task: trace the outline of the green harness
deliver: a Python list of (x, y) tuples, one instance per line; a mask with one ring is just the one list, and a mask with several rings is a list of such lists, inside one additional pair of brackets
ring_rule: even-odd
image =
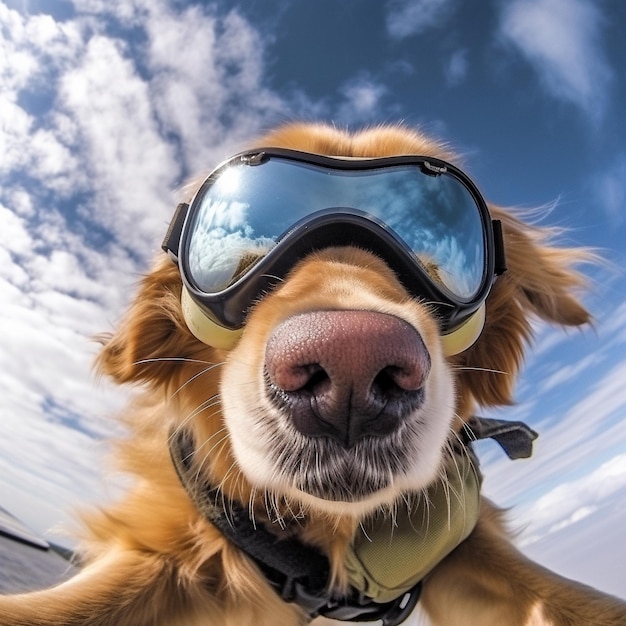
[(477, 521), (479, 512), (481, 479), (477, 461), (471, 447), (471, 440), (494, 438), (512, 459), (529, 457), (532, 453), (532, 442), (538, 435), (524, 423), (474, 417), (466, 427), (461, 441), (455, 446), (441, 477), (424, 493), (401, 505), (391, 514), (377, 514), (363, 522), (350, 545), (345, 562), (352, 590), (348, 597), (335, 598), (328, 585), (330, 567), (327, 557), (316, 548), (291, 537), (281, 538), (250, 518), (248, 510), (233, 500), (224, 505), (223, 494), (211, 485), (199, 482), (194, 464), (195, 444), (190, 430), (178, 429), (169, 438), (171, 456), (182, 484), (199, 511), (231, 541), (254, 561), (270, 583), (286, 601), (297, 603), (313, 618), (319, 615), (346, 621), (382, 621), (384, 626), (396, 626), (406, 619), (419, 599), (421, 582), (431, 570), (471, 533)]
[(477, 522), (479, 510), (481, 477), (477, 469), (477, 463), (468, 448), (458, 446), (445, 472), (446, 476), (435, 483), (412, 504), (399, 506), (394, 517), (380, 514), (366, 521), (356, 534), (346, 557), (346, 565), (351, 585), (376, 602), (389, 602), (406, 593), (422, 580), (431, 570), (469, 535)]

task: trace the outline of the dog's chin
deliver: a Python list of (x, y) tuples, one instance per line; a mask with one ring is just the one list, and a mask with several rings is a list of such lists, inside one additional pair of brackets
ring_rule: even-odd
[(412, 422), (386, 438), (366, 438), (349, 449), (329, 438), (310, 438), (292, 434), (288, 437), (280, 436), (276, 429), (268, 438), (271, 444), (259, 451), (250, 446), (234, 450), (240, 468), (255, 490), (273, 494), (273, 499), (289, 501), (292, 511), (306, 510), (335, 515), (360, 517), (383, 507), (393, 506), (399, 497), (408, 492), (418, 491), (429, 486), (436, 479), (441, 462), (443, 441), (438, 441), (436, 445), (426, 445), (432, 438), (419, 436), (420, 424)]
[(298, 492), (307, 494), (321, 500), (334, 502), (349, 503), (356, 503), (368, 499), (378, 493), (387, 490), (391, 487), (392, 481), (379, 478), (375, 476), (356, 476), (352, 479), (354, 487), (351, 490), (348, 485), (348, 480), (342, 479), (338, 482), (323, 481), (315, 477), (301, 479), (296, 482), (296, 488)]
[(334, 482), (330, 481), (325, 483), (315, 477), (308, 479), (300, 480), (287, 490), (286, 495), (288, 499), (297, 501), (306, 509), (318, 511), (322, 513), (360, 517), (382, 507), (392, 505), (397, 499), (399, 495), (399, 485), (393, 479), (381, 480), (374, 477), (367, 477), (357, 483), (357, 478), (353, 484), (359, 487), (350, 489), (344, 481)]
[[(316, 495), (295, 487), (287, 490), (286, 497), (289, 501), (299, 502), (301, 509), (333, 515), (359, 518), (381, 508), (391, 506), (398, 498), (398, 490), (396, 486), (391, 485), (386, 488), (375, 491), (363, 496), (359, 499), (355, 498), (354, 494), (344, 494), (345, 499), (329, 499), (324, 493)], [(335, 492), (332, 496), (336, 498), (340, 495)]]
[(430, 466), (413, 465), (406, 471), (401, 471), (399, 465), (394, 471), (387, 465), (375, 463), (372, 456), (359, 454), (349, 462), (339, 463), (335, 462), (320, 472), (320, 465), (316, 472), (306, 472), (290, 477), (281, 472), (282, 478), (280, 486), (276, 485), (289, 501), (299, 502), (302, 508), (329, 514), (359, 518), (381, 508), (390, 507), (404, 494), (425, 488), (438, 478), (436, 469), (439, 465), (440, 458)]
[(350, 448), (346, 448), (331, 438), (308, 438), (292, 433), (289, 438), (276, 437), (270, 454), (277, 474), (281, 476), (282, 481), (298, 491), (321, 501), (348, 504), (359, 503), (373, 499), (380, 500), (380, 494), (393, 490), (396, 477), (404, 474), (411, 465), (411, 446), (399, 446), (400, 440), (410, 441), (412, 435), (399, 432), (385, 438), (366, 438)]

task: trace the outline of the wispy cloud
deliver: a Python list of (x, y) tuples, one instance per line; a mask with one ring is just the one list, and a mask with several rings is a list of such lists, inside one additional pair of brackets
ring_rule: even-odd
[(623, 153), (610, 163), (601, 171), (594, 176), (591, 182), (593, 195), (597, 198), (598, 205), (603, 211), (613, 225), (620, 225), (624, 223), (626, 212), (626, 153)]
[(602, 362), (606, 355), (599, 353), (593, 352), (570, 363), (564, 363), (557, 361), (552, 365), (552, 372), (546, 375), (537, 386), (534, 391), (538, 395), (550, 392), (566, 383), (571, 383), (581, 377), (587, 376), (589, 371), (594, 371)]
[(383, 84), (367, 74), (360, 74), (340, 87), (340, 95), (341, 99), (336, 110), (336, 119), (353, 124), (380, 120), (382, 107), (382, 100), (389, 91)]
[(468, 69), (467, 50), (463, 49), (455, 51), (450, 57), (444, 69), (446, 82), (450, 86), (456, 86), (463, 82), (467, 75)]
[[(579, 566), (582, 558), (565, 558), (566, 546), (574, 546), (584, 537), (590, 537), (601, 529), (609, 536), (613, 531), (606, 518), (618, 523), (620, 513), (614, 511), (617, 494), (626, 494), (626, 474), (625, 469), (626, 432), (623, 427), (623, 417), (626, 412), (626, 360), (623, 353), (623, 344), (626, 339), (626, 302), (620, 302), (609, 312), (600, 311), (596, 332), (569, 335), (570, 347), (564, 341), (565, 333), (545, 327), (538, 328), (539, 342), (537, 355), (531, 350), (532, 357), (518, 393), (519, 405), (506, 410), (507, 419), (520, 419), (532, 425), (539, 433), (532, 459), (511, 462), (491, 443), (482, 443), (479, 447), (483, 462), (485, 494), (502, 506), (511, 507), (508, 514), (512, 528), (520, 532), (519, 541), (526, 552), (547, 566), (559, 568), (563, 573), (623, 596), (624, 590), (607, 572), (619, 570), (621, 565), (612, 563), (609, 568), (588, 571)], [(606, 542), (598, 540), (598, 550), (605, 550)]]
[[(585, 480), (587, 475), (598, 476), (597, 471), (607, 460), (618, 456), (626, 447), (626, 434), (622, 426), (622, 417), (626, 410), (626, 393), (623, 382), (626, 378), (626, 360), (622, 360), (610, 368), (592, 383), (582, 386), (574, 380), (549, 394), (544, 392), (541, 403), (535, 408), (535, 420), (530, 422), (540, 433), (533, 458), (527, 461), (512, 463), (500, 456), (490, 455), (485, 474), (485, 487), (488, 494), (503, 505), (517, 503), (515, 514), (519, 522), (529, 522), (528, 534), (545, 533), (546, 527), (538, 528), (532, 508), (538, 500), (538, 494), (549, 493), (561, 484)], [(552, 510), (554, 523), (566, 521), (578, 509), (596, 500), (580, 499), (579, 506), (572, 509), (560, 507), (560, 501), (555, 501)], [(520, 419), (528, 419), (528, 415), (522, 417), (523, 407), (519, 407)], [(508, 413), (511, 419), (517, 418), (516, 411)]]
[(618, 346), (621, 344), (626, 343), (626, 300), (616, 306), (606, 315), (606, 319), (603, 324), (602, 329), (603, 336), (610, 342), (612, 346)]
[[(626, 498), (626, 488), (615, 490), (611, 489), (604, 502), (598, 506), (582, 507), (578, 515), (573, 514), (569, 524), (564, 525), (545, 536), (525, 545), (524, 552), (551, 569), (567, 577), (601, 589), (618, 597), (625, 597), (624, 582), (626, 574), (626, 567), (619, 549), (623, 541), (623, 503)], [(598, 502), (590, 494), (591, 502)]]
[(556, 98), (570, 102), (581, 108), (594, 121), (601, 119), (607, 102), (607, 94), (613, 74), (608, 62), (603, 46), (603, 30), (605, 19), (598, 4), (587, 0), (515, 0), (502, 4), (500, 35), (502, 40), (519, 51), (533, 67), (546, 91)]
[(618, 491), (626, 487), (626, 453), (622, 453), (611, 458), (589, 474), (577, 480), (573, 480), (562, 483), (547, 492), (528, 507), (526, 514), (533, 522), (536, 535), (525, 538), (520, 544), (526, 545), (577, 522), (592, 514), (602, 506), (605, 500)]
[(400, 39), (419, 34), (444, 22), (449, 16), (457, 0), (390, 0), (387, 4), (388, 11), (386, 21), (387, 31), (392, 38)]
[[(101, 2), (93, 0), (76, 3), (77, 15), (62, 21), (46, 15), (26, 15), (0, 4), (0, 49), (11, 62), (0, 64), (0, 177), (0, 216), (3, 236), (0, 245), (0, 284), (2, 343), (0, 354), (0, 493), (9, 494), (21, 513), (40, 531), (69, 515), (67, 503), (92, 497), (99, 472), (98, 441), (117, 431), (111, 418), (128, 394), (106, 385), (95, 388), (90, 367), (96, 348), (90, 337), (111, 327), (124, 308), (139, 276), (156, 250), (176, 201), (172, 192), (190, 174), (211, 166), (283, 111), (284, 101), (263, 86), (263, 43), (257, 31), (234, 10), (222, 16), (198, 6), (179, 10), (165, 2)], [(41, 510), (33, 520), (32, 501), (40, 501)], [(120, 37), (131, 26), (137, 37)]]

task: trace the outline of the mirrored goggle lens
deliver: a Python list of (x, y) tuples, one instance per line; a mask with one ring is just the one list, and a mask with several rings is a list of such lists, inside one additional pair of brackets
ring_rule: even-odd
[(486, 256), (483, 218), (476, 199), (465, 184), (451, 172), (427, 173), (416, 163), (362, 169), (336, 169), (274, 156), (254, 165), (238, 160), (233, 161), (209, 178), (192, 203), (190, 231), (187, 239), (188, 265), (191, 280), (204, 293), (216, 293), (225, 289), (245, 273), (245, 269), (268, 253), (294, 224), (315, 212), (333, 207), (351, 208), (385, 224), (416, 256), (431, 279), (460, 299), (471, 299), (483, 283)]

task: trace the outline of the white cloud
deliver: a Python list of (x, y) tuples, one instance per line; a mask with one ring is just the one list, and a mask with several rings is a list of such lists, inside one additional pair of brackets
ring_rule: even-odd
[[(96, 194), (96, 202), (84, 209), (89, 211), (89, 218), (97, 221), (120, 240), (144, 255), (155, 248), (154, 243), (168, 218), (173, 202), (170, 193), (181, 173), (171, 148), (160, 134), (157, 121), (153, 114), (149, 88), (118, 42), (103, 36), (95, 36), (87, 43), (83, 58), (73, 69), (65, 74), (60, 82), (59, 96), (64, 109), (75, 121), (79, 130), (86, 158), (83, 166), (90, 178), (92, 189)], [(133, 236), (132, 240), (127, 240), (130, 232)]]
[(279, 114), (287, 113), (284, 102), (264, 86), (263, 42), (259, 34), (247, 21), (234, 11), (219, 19), (197, 5), (178, 14), (168, 10), (151, 9), (146, 24), (146, 31), (149, 37), (147, 61), (152, 72), (151, 93), (155, 108), (164, 131), (176, 133), (183, 148), (183, 155), (193, 172), (207, 167), (207, 163), (215, 162), (217, 153), (222, 158), (235, 149), (236, 145), (258, 132), (260, 125)]
[(32, 239), (24, 222), (17, 214), (7, 208), (0, 205), (0, 222), (3, 224), (2, 229), (4, 242), (3, 244), (4, 250), (16, 253), (26, 253), (32, 249)]
[[(497, 416), (526, 421), (540, 433), (531, 459), (512, 463), (490, 443), (480, 444), (480, 453), (483, 463), (485, 494), (501, 506), (510, 507), (508, 517), (526, 553), (546, 566), (614, 593), (624, 593), (607, 572), (621, 569), (619, 563), (626, 559), (626, 552), (619, 547), (615, 548), (609, 569), (596, 568), (593, 572), (581, 571), (580, 557), (570, 558), (563, 555), (564, 546), (574, 545), (583, 537), (589, 537), (605, 528), (605, 519), (619, 520), (618, 514), (612, 512), (617, 495), (626, 493), (626, 432), (623, 427), (623, 416), (626, 411), (626, 363), (620, 346), (626, 336), (626, 303), (621, 302), (610, 313), (602, 311), (595, 332), (569, 334), (570, 347), (564, 342), (566, 335), (555, 329), (539, 328), (539, 356), (532, 350), (528, 368), (523, 376), (520, 406), (497, 412)], [(598, 555), (607, 550), (604, 539), (598, 539)]]
[(538, 385), (534, 392), (538, 395), (548, 393), (554, 389), (566, 383), (569, 383), (581, 376), (587, 374), (600, 364), (604, 355), (593, 352), (570, 363), (555, 363), (553, 372), (545, 377)]
[(614, 491), (594, 512), (582, 511), (582, 519), (575, 521), (525, 546), (524, 551), (529, 557), (535, 559), (556, 572), (622, 598), (626, 598), (626, 589), (624, 585), (626, 578), (626, 560), (623, 548), (623, 503), (626, 497), (626, 489)]
[[(622, 422), (626, 406), (626, 361), (621, 360), (610, 369), (593, 367), (593, 379), (583, 385), (574, 383), (548, 392), (538, 392), (531, 415), (523, 415), (523, 407), (508, 412), (508, 419), (528, 419), (540, 435), (534, 446), (534, 453), (531, 459), (513, 462), (494, 452), (492, 444), (481, 444), (484, 476), (484, 493), (500, 506), (511, 507), (508, 516), (513, 528), (520, 532), (519, 542), (546, 566), (553, 566), (533, 545), (550, 545), (549, 537), (554, 535), (555, 545), (564, 545), (566, 536), (575, 535), (583, 525), (597, 527), (611, 506), (618, 491), (626, 492), (626, 435)], [(588, 581), (606, 589), (615, 589), (606, 578), (600, 575)], [(555, 563), (564, 563), (557, 555), (552, 555)], [(568, 563), (563, 571), (566, 575), (572, 564)], [(539, 415), (545, 419), (538, 422)]]
[(613, 225), (617, 226), (624, 223), (624, 217), (626, 213), (626, 154), (621, 154), (593, 177), (591, 184), (593, 193), (598, 200), (598, 204), (602, 209)]
[[(235, 11), (221, 17), (199, 7), (181, 11), (168, 2), (107, 2), (76, 2), (77, 16), (61, 22), (47, 15), (23, 15), (0, 4), (0, 49), (11, 62), (0, 65), (0, 177), (0, 213), (3, 235), (0, 245), (0, 326), (3, 330), (0, 357), (0, 485), (4, 503), (40, 532), (69, 516), (68, 504), (98, 496), (98, 440), (117, 431), (109, 416), (127, 399), (127, 392), (93, 384), (91, 366), (96, 347), (89, 337), (109, 329), (125, 307), (135, 283), (160, 242), (175, 204), (174, 190), (190, 172), (209, 167), (283, 111), (283, 101), (263, 86), (263, 42), (255, 29)], [(145, 36), (123, 42), (118, 34), (131, 24)], [(124, 20), (115, 29), (108, 26), (117, 19)], [(36, 109), (27, 104), (35, 95)]]
[(10, 63), (3, 63), (0, 68), (3, 85), (12, 90), (23, 88), (37, 69), (37, 62), (34, 56), (27, 51), (19, 49), (25, 37), (25, 25), (24, 21), (17, 11), (12, 10), (3, 2), (0, 6), (0, 24), (12, 35), (6, 38), (0, 30), (0, 50), (4, 59), (11, 59)]
[(457, 86), (465, 80), (468, 71), (467, 50), (463, 49), (459, 50), (456, 50), (450, 57), (444, 69), (447, 84), (451, 86)]
[(84, 15), (92, 15), (96, 17), (96, 21), (99, 16), (106, 15), (117, 18), (123, 24), (135, 26), (140, 25), (142, 17), (144, 16), (146, 9), (151, 6), (159, 8), (163, 6), (165, 0), (72, 0), (72, 3), (79, 14)]
[(32, 124), (32, 117), (15, 103), (15, 94), (10, 93), (0, 93), (0, 151), (4, 157), (0, 161), (0, 174), (10, 171), (14, 168), (27, 165), (26, 152), (21, 142), (29, 134)]
[(381, 101), (387, 93), (387, 88), (381, 83), (377, 81), (368, 75), (359, 75), (342, 86), (340, 91), (344, 99), (339, 106), (336, 115), (339, 120), (349, 120), (352, 124), (360, 122), (370, 121), (379, 118), (379, 114), (381, 109)]
[(400, 39), (419, 34), (442, 23), (449, 15), (456, 2), (452, 0), (392, 0), (387, 3), (388, 12), (386, 20), (387, 31), (392, 38)]
[[(538, 534), (537, 538), (546, 536), (581, 520), (595, 512), (604, 502), (608, 498), (618, 491), (626, 487), (626, 454), (619, 454), (605, 462), (593, 472), (578, 479), (565, 482), (558, 485), (540, 497), (525, 510), (525, 517), (532, 520), (534, 532)], [(520, 545), (531, 543), (533, 538), (526, 538)]]
[[(114, 427), (106, 418), (107, 414), (118, 410), (126, 394), (107, 386), (100, 389), (94, 388), (90, 373), (94, 347), (88, 336), (107, 325), (104, 305), (81, 297), (66, 295), (43, 282), (57, 272), (55, 256), (49, 260), (31, 251), (26, 258), (22, 252), (19, 263), (6, 252), (7, 256), (2, 261), (0, 292), (3, 304), (0, 319), (3, 337), (0, 355), (0, 411), (2, 417), (0, 443), (0, 489), (5, 506), (13, 505), (10, 495), (18, 484), (21, 491), (30, 495), (30, 509), (20, 510), (36, 529), (43, 532), (60, 520), (69, 521), (70, 512), (68, 504), (82, 497), (89, 501), (96, 489), (99, 464), (94, 456), (96, 449), (95, 436), (106, 436), (114, 433)], [(62, 260), (58, 269), (71, 269), (73, 273), (65, 275), (66, 282), (87, 291), (91, 283), (78, 267), (68, 267)], [(43, 269), (48, 273), (44, 276), (36, 272)], [(102, 290), (111, 289), (111, 285), (102, 285)], [(53, 405), (59, 408), (54, 413), (49, 409)]]
[(500, 27), (500, 33), (503, 40), (518, 49), (533, 67), (539, 77), (544, 88), (554, 97), (571, 102), (580, 107), (595, 121), (601, 118), (605, 108), (612, 71), (608, 64), (603, 47), (602, 29), (604, 25), (604, 18), (597, 4), (587, 0), (515, 0), (503, 4)]
[(606, 314), (606, 318), (603, 323), (600, 329), (602, 335), (611, 346), (617, 346), (622, 343), (626, 343), (626, 300)]

